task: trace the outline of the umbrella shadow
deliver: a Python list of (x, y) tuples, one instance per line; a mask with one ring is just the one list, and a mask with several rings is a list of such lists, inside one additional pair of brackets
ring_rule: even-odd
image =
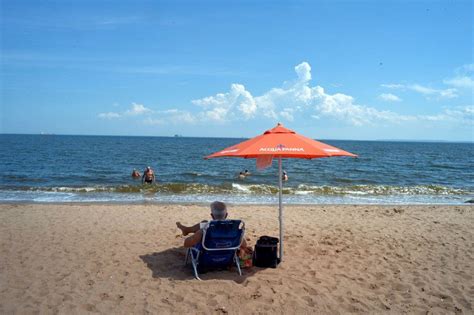
[[(175, 248), (170, 248), (160, 252), (156, 252), (139, 256), (140, 258), (152, 272), (152, 277), (154, 278), (180, 280), (182, 281), (195, 279), (190, 261), (186, 266), (184, 263), (186, 249), (181, 247), (177, 247)], [(239, 275), (235, 267), (233, 267), (229, 270), (217, 271), (212, 271), (205, 273), (199, 275), (202, 280), (220, 279), (218, 280), (232, 280), (238, 283), (243, 283), (248, 277), (252, 276), (260, 270), (260, 268), (254, 267), (242, 270), (242, 276)]]

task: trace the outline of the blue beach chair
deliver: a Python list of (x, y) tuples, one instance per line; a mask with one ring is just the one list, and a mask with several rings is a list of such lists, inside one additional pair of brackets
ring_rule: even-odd
[(190, 258), (196, 279), (201, 280), (198, 273), (218, 269), (225, 269), (234, 264), (237, 268), (239, 275), (242, 275), (239, 260), (237, 253), (243, 240), (245, 228), (245, 223), (240, 220), (220, 220), (216, 221), (210, 221), (207, 229), (203, 229), (203, 235), (201, 243), (189, 248), (186, 254), (185, 265)]

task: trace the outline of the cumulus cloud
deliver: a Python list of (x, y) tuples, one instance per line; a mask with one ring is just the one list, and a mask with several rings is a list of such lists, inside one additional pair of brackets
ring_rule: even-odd
[(437, 122), (454, 122), (468, 125), (469, 126), (474, 126), (474, 106), (459, 106), (457, 107), (444, 109), (443, 112), (435, 115), (419, 115), (419, 119), (428, 121)]
[(163, 119), (148, 117), (143, 120), (144, 124), (149, 125), (166, 125), (167, 123), (167, 121)]
[(401, 98), (393, 94), (389, 93), (383, 93), (378, 96), (378, 98), (381, 100), (391, 102), (397, 102), (401, 101)]
[(282, 117), (288, 121), (294, 121), (294, 119), (293, 112), (296, 110), (292, 108), (285, 108), (278, 114)]
[[(132, 104), (131, 108), (125, 111), (121, 112), (113, 112), (99, 113), (98, 116), (99, 118), (108, 119), (117, 119), (126, 116), (136, 116), (154, 112), (152, 110), (148, 108), (141, 104), (133, 103)], [(114, 106), (116, 106), (115, 103)]]
[[(417, 121), (436, 122), (455, 122), (473, 124), (473, 106), (445, 108), (442, 112), (432, 115), (405, 115), (389, 110), (380, 110), (376, 108), (358, 103), (353, 96), (342, 93), (330, 93), (321, 86), (317, 85), (311, 85), (312, 78), (311, 67), (309, 63), (303, 62), (294, 67), (295, 79), (284, 82), (281, 87), (272, 88), (260, 95), (254, 95), (242, 84), (233, 83), (228, 91), (190, 101), (195, 107), (189, 111), (176, 108), (163, 110), (152, 110), (141, 104), (132, 103), (131, 108), (122, 112), (111, 112), (98, 114), (100, 118), (111, 119), (126, 117), (133, 117), (148, 114), (145, 119), (141, 118), (145, 124), (154, 125), (181, 124), (202, 124), (215, 123), (222, 124), (232, 121), (242, 121), (254, 119), (262, 119), (292, 121), (302, 118), (322, 119), (326, 118), (333, 119), (355, 126), (372, 125), (385, 123), (398, 124)], [(411, 90), (428, 97), (445, 98), (452, 98), (457, 96), (457, 89), (453, 88), (445, 89), (436, 89), (416, 84), (400, 84), (383, 84), (385, 88), (401, 90)], [(399, 96), (389, 93), (381, 93), (378, 98), (385, 101), (401, 101)]]
[(461, 88), (474, 89), (474, 64), (467, 64), (455, 70), (456, 75), (454, 77), (447, 79), (443, 81), (445, 84), (453, 86), (457, 88)]
[(112, 119), (119, 118), (122, 116), (118, 113), (114, 112), (108, 112), (104, 113), (99, 113), (98, 116), (99, 118), (108, 119)]
[(311, 80), (311, 66), (306, 62), (302, 62), (302, 63), (296, 66), (295, 69), (296, 72), (300, 81), (303, 82), (307, 82)]
[(196, 121), (196, 117), (191, 113), (187, 111), (174, 108), (173, 109), (159, 110), (153, 110), (141, 104), (132, 103), (131, 108), (122, 112), (112, 112), (102, 113), (98, 114), (98, 117), (104, 119), (115, 119), (129, 117), (133, 117), (142, 116), (147, 114), (147, 117), (141, 118), (145, 124), (150, 125), (165, 125), (170, 123), (174, 124), (178, 124), (182, 123), (187, 124), (194, 124)]
[(257, 106), (254, 97), (245, 88), (243, 84), (232, 84), (229, 92), (225, 93), (219, 93), (215, 95), (191, 101), (194, 104), (202, 107), (206, 110), (200, 114), (206, 119), (218, 122), (222, 122), (233, 119), (233, 118), (242, 116), (246, 119), (253, 118), (257, 110)]
[(174, 123), (181, 123), (192, 124), (196, 122), (196, 119), (190, 112), (182, 110), (176, 109), (171, 109), (160, 112), (163, 117), (168, 121), (170, 121)]
[(413, 84), (408, 86), (408, 89), (410, 89), (416, 92), (426, 95), (431, 95), (438, 96), (442, 98), (454, 98), (458, 96), (457, 93), (456, 95), (457, 90), (453, 88), (445, 89), (435, 89), (417, 84)]
[(393, 89), (406, 90), (410, 90), (419, 93), (423, 95), (428, 99), (434, 98), (441, 99), (447, 99), (454, 98), (458, 97), (457, 89), (453, 88), (443, 89), (436, 89), (418, 84), (382, 84), (381, 86), (386, 88)]
[(474, 80), (471, 78), (473, 77), (463, 76), (458, 76), (456, 77), (442, 81), (446, 84), (454, 86), (458, 88), (467, 88), (474, 89)]
[(131, 115), (133, 116), (146, 114), (151, 112), (151, 109), (147, 108), (143, 105), (142, 104), (132, 103), (132, 107), (123, 114), (127, 115)]
[(312, 97), (315, 99), (315, 108), (318, 113), (318, 118), (322, 115), (334, 118), (339, 120), (344, 121), (356, 126), (360, 126), (368, 124), (371, 125), (380, 122), (401, 123), (399, 122), (414, 120), (414, 117), (402, 115), (391, 111), (381, 111), (372, 107), (356, 104), (355, 99), (351, 96), (340, 93), (332, 94), (327, 94), (322, 87), (318, 86), (312, 89), (315, 91)]
[(405, 87), (405, 85), (401, 84), (381, 84), (382, 87), (394, 89), (400, 89)]
[(231, 84), (230, 91), (191, 101), (195, 104), (205, 109), (201, 114), (204, 119), (222, 122), (235, 119), (250, 119), (257, 116), (293, 121), (298, 114), (308, 112), (314, 116), (319, 117), (324, 116), (347, 122), (354, 125), (371, 124), (381, 121), (400, 122), (411, 118), (389, 111), (380, 111), (374, 108), (358, 104), (352, 96), (340, 93), (331, 94), (326, 92), (322, 86), (311, 86), (310, 82), (312, 78), (311, 67), (308, 62), (302, 62), (294, 68), (297, 78), (284, 84), (283, 87), (273, 88), (259, 96), (253, 96), (242, 84)]

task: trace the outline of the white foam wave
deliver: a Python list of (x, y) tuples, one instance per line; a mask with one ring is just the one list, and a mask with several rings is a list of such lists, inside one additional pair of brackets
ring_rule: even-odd
[(235, 183), (232, 183), (232, 188), (238, 191), (239, 192), (243, 193), (247, 193), (250, 194), (251, 192), (251, 191), (248, 186), (243, 185)]

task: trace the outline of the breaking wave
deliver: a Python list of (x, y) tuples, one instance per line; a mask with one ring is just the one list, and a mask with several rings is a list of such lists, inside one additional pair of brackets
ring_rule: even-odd
[[(83, 194), (92, 193), (106, 193), (171, 194), (218, 194), (269, 195), (278, 193), (278, 186), (273, 185), (257, 184), (226, 183), (219, 185), (213, 185), (198, 183), (162, 183), (153, 185), (129, 185), (107, 186), (71, 187), (16, 187), (0, 188), (2, 190), (14, 190), (42, 192), (58, 192)], [(283, 194), (288, 195), (373, 195), (377, 196), (400, 195), (469, 195), (474, 193), (474, 191), (470, 190), (434, 185), (399, 186), (379, 185), (358, 185), (336, 186), (319, 186), (302, 184), (295, 187), (283, 187)]]

